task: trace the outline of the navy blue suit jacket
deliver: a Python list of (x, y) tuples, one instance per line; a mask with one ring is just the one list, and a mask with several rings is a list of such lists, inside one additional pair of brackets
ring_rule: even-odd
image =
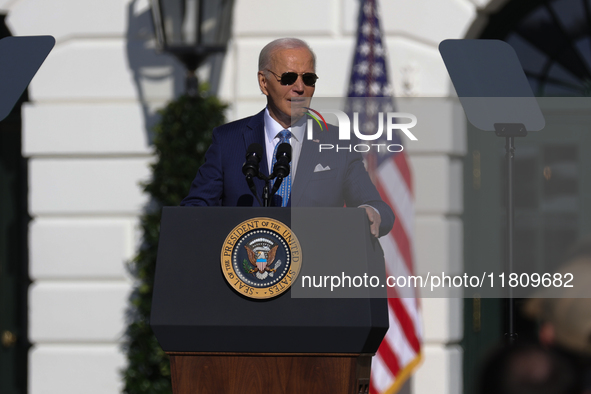
[[(384, 235), (392, 229), (394, 218), (391, 208), (383, 202), (364, 167), (361, 155), (353, 151), (331, 149), (319, 152), (319, 144), (331, 144), (335, 146), (339, 143), (337, 129), (330, 126), (328, 131), (315, 132), (314, 139), (320, 142), (311, 141), (304, 138), (295, 178), (292, 184), (291, 206), (310, 207), (356, 207), (366, 204), (378, 209), (381, 217), (380, 235)], [(229, 123), (214, 129), (212, 143), (206, 154), (205, 162), (199, 169), (188, 195), (180, 204), (186, 206), (259, 206), (257, 199), (252, 195), (242, 172), (242, 168), (248, 146), (255, 142), (265, 147), (264, 110), (256, 115)], [(260, 164), (262, 173), (268, 176), (268, 159), (264, 150), (264, 157)], [(263, 180), (255, 179), (255, 185), (260, 196), (264, 186)], [(315, 172), (315, 168), (319, 163), (324, 168), (329, 166), (330, 170)], [(349, 145), (349, 141), (341, 141), (341, 146)]]

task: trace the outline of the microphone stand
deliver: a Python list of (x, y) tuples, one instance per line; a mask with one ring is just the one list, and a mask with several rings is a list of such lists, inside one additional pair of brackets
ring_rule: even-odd
[[(261, 173), (259, 173), (258, 177), (263, 180), (265, 181), (265, 185), (263, 189), (262, 198), (263, 198), (263, 202), (262, 206), (265, 207), (270, 207), (271, 205), (271, 201), (272, 197), (276, 194), (276, 190), (277, 191), (275, 187), (274, 188), (270, 190), (270, 181), (278, 177), (273, 174), (273, 173), (268, 177)], [(280, 183), (277, 185), (280, 185), (281, 181)], [(283, 178), (280, 179), (283, 180)]]
[(265, 185), (263, 189), (263, 195), (262, 193), (263, 201), (263, 207), (270, 207), (270, 197), (271, 199), (269, 188), (269, 179), (266, 179), (265, 181)]
[(254, 195), (259, 203), (259, 205), (264, 206), (263, 203), (260, 198), (256, 192), (256, 187), (254, 183), (251, 175), (249, 174), (246, 178), (248, 184), (252, 194)]
[(256, 192), (256, 188), (252, 180), (252, 176), (247, 176), (246, 179), (252, 193), (255, 196), (261, 207), (271, 207), (271, 199), (276, 192), (275, 187), (271, 190), (269, 185), (271, 180), (272, 180), (278, 177), (273, 173), (269, 176), (267, 176), (260, 171), (256, 175), (256, 177), (264, 181), (265, 185), (263, 188), (262, 197), (262, 201)]

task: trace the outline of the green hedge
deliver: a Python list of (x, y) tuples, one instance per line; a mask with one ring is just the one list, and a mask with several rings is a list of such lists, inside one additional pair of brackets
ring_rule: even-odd
[(151, 198), (151, 203), (141, 218), (143, 237), (142, 245), (137, 255), (129, 265), (129, 269), (136, 281), (131, 297), (128, 312), (128, 325), (125, 338), (124, 349), (127, 355), (128, 364), (124, 372), (124, 394), (168, 394), (172, 392), (170, 378), (170, 367), (167, 355), (163, 352), (153, 334), (149, 324), (157, 250), (161, 206), (177, 206), (187, 194), (191, 183), (199, 166), (203, 163), (205, 153), (211, 142), (211, 130), (224, 122), (224, 109), (227, 107), (214, 97), (190, 97), (185, 95), (168, 104), (160, 113), (161, 119), (154, 129), (155, 162), (151, 165), (152, 173), (152, 180), (142, 186)]

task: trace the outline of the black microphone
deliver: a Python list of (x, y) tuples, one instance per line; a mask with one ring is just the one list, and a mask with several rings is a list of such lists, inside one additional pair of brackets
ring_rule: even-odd
[(247, 179), (258, 176), (259, 172), (259, 164), (263, 155), (263, 149), (261, 145), (257, 143), (253, 143), (248, 146), (246, 156), (246, 160), (242, 167), (242, 171), (244, 175), (246, 175)]
[(257, 194), (256, 187), (253, 180), (253, 177), (258, 177), (259, 172), (259, 166), (261, 159), (263, 155), (263, 149), (261, 145), (257, 143), (253, 143), (248, 146), (246, 156), (246, 160), (242, 167), (242, 171), (246, 178), (249, 188), (258, 201), (260, 206), (264, 206)]
[(281, 143), (277, 149), (276, 158), (276, 162), (273, 169), (273, 175), (279, 178), (284, 178), (288, 176), (290, 172), (290, 167), (292, 148), (289, 143)]
[(290, 144), (286, 143), (281, 143), (277, 149), (276, 158), (276, 162), (273, 169), (273, 176), (278, 177), (275, 181), (272, 189), (270, 195), (272, 196), (276, 193), (280, 186), (284, 178), (288, 176), (290, 172), (290, 167), (292, 148)]

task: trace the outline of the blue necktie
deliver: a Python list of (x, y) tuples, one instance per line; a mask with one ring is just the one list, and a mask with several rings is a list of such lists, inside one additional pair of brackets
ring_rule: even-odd
[[(280, 197), (282, 199), (275, 198), (276, 203), (275, 206), (279, 206), (286, 207), (288, 202), (291, 191), (291, 170), (290, 174), (284, 178), (275, 196)], [(280, 140), (276, 145), (274, 149), (273, 155), (272, 168), (273, 169), (276, 162), (276, 155), (278, 147), (281, 143), (290, 143), (291, 132), (287, 130), (283, 130), (276, 135)], [(291, 168), (291, 161), (290, 166)]]

